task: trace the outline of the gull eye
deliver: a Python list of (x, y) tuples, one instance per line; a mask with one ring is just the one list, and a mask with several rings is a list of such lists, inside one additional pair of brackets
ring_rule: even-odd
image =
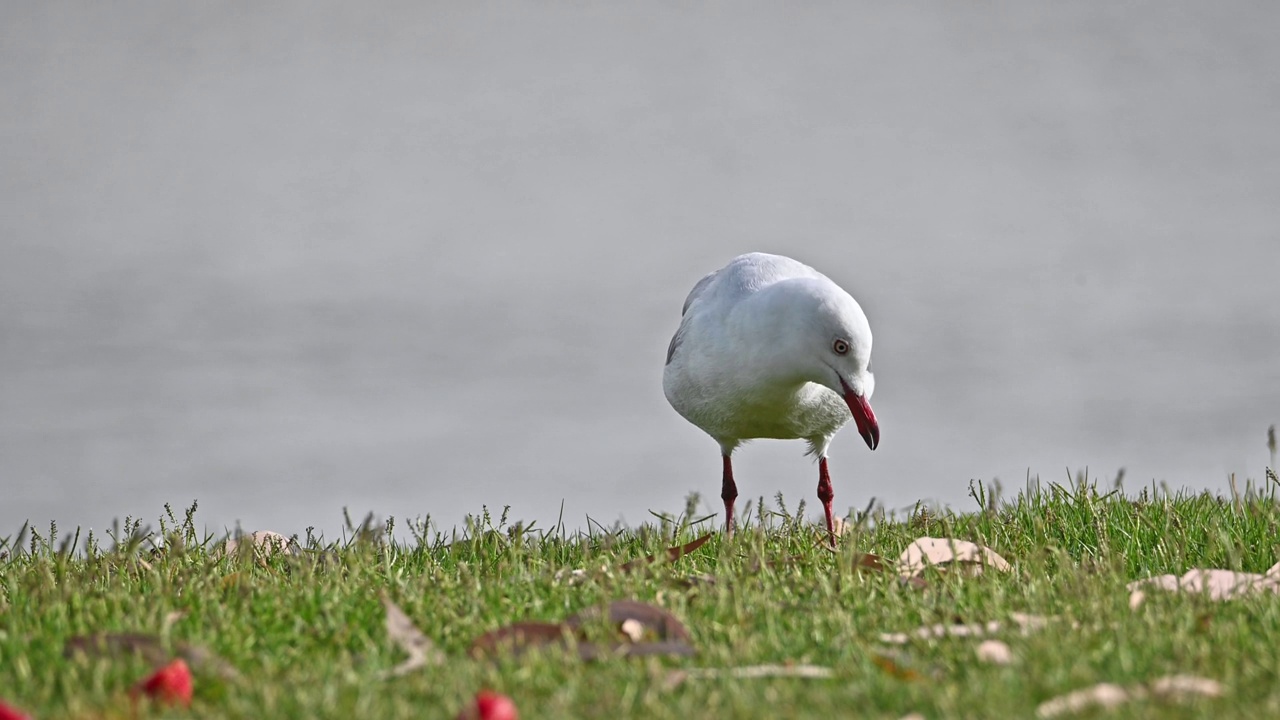
[(849, 351), (850, 347), (847, 341), (840, 339), (836, 339), (833, 343), (832, 350), (839, 355), (846, 355)]

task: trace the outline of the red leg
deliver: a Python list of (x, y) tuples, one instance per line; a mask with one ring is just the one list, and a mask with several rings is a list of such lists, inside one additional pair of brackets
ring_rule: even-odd
[(834, 496), (828, 468), (827, 458), (823, 457), (819, 459), (819, 468), (820, 476), (817, 491), (818, 498), (823, 504), (827, 527), (832, 545), (834, 546), (836, 539), (832, 506)]
[(734, 502), (738, 494), (732, 471), (730, 455), (723, 455), (723, 476), (721, 497), (725, 504), (726, 528), (726, 535), (732, 536), (734, 521)]

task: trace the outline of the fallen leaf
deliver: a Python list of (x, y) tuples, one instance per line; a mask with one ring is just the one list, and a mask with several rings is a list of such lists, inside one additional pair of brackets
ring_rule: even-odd
[[(711, 538), (713, 534), (709, 533), (681, 546), (670, 548), (664, 551), (667, 561), (673, 562), (701, 547)], [(656, 561), (656, 554), (627, 562), (620, 566), (619, 571), (628, 572)]]
[(1280, 594), (1280, 572), (1273, 574), (1274, 567), (1265, 574), (1247, 573), (1220, 569), (1191, 569), (1180, 577), (1170, 574), (1151, 577), (1131, 582), (1126, 586), (1130, 592), (1129, 605), (1131, 609), (1136, 609), (1142, 605), (1146, 598), (1145, 588), (1177, 592), (1203, 594), (1213, 601), (1224, 601), (1252, 593), (1265, 592)]
[(1220, 682), (1210, 679), (1196, 676), (1182, 675), (1173, 675), (1159, 678), (1149, 683), (1149, 688), (1152, 694), (1163, 698), (1178, 699), (1193, 695), (1198, 695), (1210, 697), (1217, 697), (1223, 695), (1223, 689)]
[[(996, 633), (1004, 629), (1006, 624), (1000, 621), (993, 620), (985, 623), (954, 623), (950, 624), (940, 623), (921, 627), (911, 632), (884, 633), (879, 636), (881, 642), (897, 645), (905, 644), (912, 639), (934, 639), (948, 637), (977, 637)], [(1020, 613), (1010, 613), (1010, 619), (1023, 635), (1043, 628), (1054, 618)]]
[[(656, 635), (659, 639), (672, 641), (691, 642), (691, 638), (685, 626), (671, 613), (659, 607), (635, 600), (612, 601), (608, 608), (608, 622), (619, 627), (627, 621), (634, 621), (641, 626), (642, 631)], [(596, 621), (601, 615), (599, 609), (593, 608), (570, 616), (566, 621), (567, 625), (576, 630), (586, 623)]]
[(1075, 713), (1093, 706), (1112, 708), (1129, 701), (1142, 699), (1151, 696), (1173, 701), (1184, 700), (1192, 696), (1219, 697), (1224, 692), (1221, 684), (1214, 680), (1190, 675), (1174, 675), (1158, 678), (1146, 684), (1133, 685), (1127, 688), (1109, 683), (1103, 683), (1060, 696), (1040, 704), (1037, 708), (1037, 717), (1049, 718), (1068, 713)]
[(872, 661), (885, 672), (891, 676), (903, 681), (918, 681), (923, 677), (914, 670), (904, 667), (896, 660), (886, 655), (876, 655), (872, 657)]
[(487, 690), (483, 690), (477, 693), (472, 703), (463, 709), (457, 716), (457, 720), (518, 720), (518, 712), (514, 701), (506, 695)]
[(386, 613), (385, 626), (389, 638), (407, 654), (408, 658), (388, 672), (388, 676), (399, 676), (428, 665), (442, 665), (445, 661), (445, 657), (428, 637), (419, 630), (401, 608), (384, 593), (381, 598)]
[(78, 656), (91, 658), (110, 657), (133, 654), (154, 665), (163, 664), (175, 655), (197, 670), (210, 672), (228, 680), (238, 679), (241, 675), (230, 663), (202, 646), (183, 642), (173, 643), (171, 647), (158, 636), (139, 633), (96, 633), (69, 638), (64, 645), (64, 656), (71, 658)]
[(516, 623), (485, 633), (474, 640), (469, 651), (472, 656), (479, 657), (495, 655), (501, 653), (509, 653), (517, 656), (531, 648), (553, 646), (567, 647), (571, 630), (562, 623), (526, 622)]
[(193, 693), (193, 681), (189, 668), (183, 659), (175, 659), (157, 670), (149, 676), (138, 682), (130, 692), (134, 696), (142, 695), (162, 703), (187, 706), (191, 704)]
[[(1028, 634), (1032, 631), (1039, 630), (1047, 627), (1050, 622), (1058, 619), (1058, 616), (1042, 616), (1016, 612), (1010, 612), (1010, 618), (1020, 629), (1024, 635)], [(1071, 625), (1073, 629), (1077, 629), (1079, 625), (1078, 622), (1072, 621)]]
[(1011, 567), (1007, 561), (989, 548), (968, 541), (945, 538), (922, 537), (912, 542), (900, 556), (897, 563), (897, 573), (904, 578), (918, 577), (929, 566), (939, 567), (955, 564), (959, 567), (963, 567), (975, 574), (980, 574), (984, 568), (990, 567), (1003, 572), (1011, 571)]
[(976, 654), (978, 659), (983, 662), (1000, 665), (1007, 665), (1011, 663), (1013, 659), (1012, 652), (1009, 646), (1004, 642), (997, 640), (985, 640), (978, 645), (976, 649)]
[(853, 568), (855, 571), (862, 570), (870, 570), (880, 572), (887, 572), (889, 568), (880, 556), (870, 553), (860, 553), (855, 556), (853, 560)]
[(1094, 706), (1105, 708), (1112, 708), (1131, 700), (1130, 692), (1118, 685), (1107, 683), (1102, 683), (1091, 687), (1074, 691), (1041, 703), (1037, 708), (1036, 715), (1041, 718), (1050, 718), (1069, 713), (1075, 713)]
[(675, 672), (682, 673), (687, 679), (730, 678), (749, 679), (772, 678), (787, 678), (820, 679), (835, 677), (834, 669), (827, 667), (803, 664), (766, 664), (762, 665), (722, 668), (689, 668)]
[[(585, 641), (581, 630), (586, 624), (600, 621), (605, 615), (600, 609), (594, 608), (572, 615), (563, 623), (527, 622), (515, 623), (484, 634), (473, 641), (469, 653), (478, 657), (504, 652), (518, 655), (533, 647), (552, 646), (566, 647), (574, 639), (579, 657), (585, 661), (618, 654), (633, 656), (664, 655), (690, 656), (695, 653), (688, 630), (675, 616), (661, 608), (634, 600), (624, 600), (611, 603), (608, 608), (608, 622), (628, 640), (603, 646)], [(656, 639), (647, 642), (648, 636)]]
[(97, 633), (88, 635), (71, 637), (64, 645), (64, 656), (72, 658), (78, 655), (86, 657), (116, 657), (129, 654), (135, 654), (152, 664), (163, 664), (169, 657), (169, 650), (158, 636), (138, 633)]
[(940, 623), (922, 627), (910, 633), (884, 633), (879, 636), (881, 642), (898, 645), (905, 644), (912, 638), (923, 639), (932, 639), (948, 637), (970, 637), (979, 636), (996, 632), (1001, 629), (1001, 624), (997, 621), (989, 621), (984, 624), (948, 624)]
[(670, 656), (691, 657), (695, 655), (695, 651), (688, 643), (681, 641), (647, 641), (635, 643), (622, 643), (604, 646), (593, 643), (580, 642), (577, 646), (580, 659), (586, 661), (615, 656), (637, 657), (654, 656)]

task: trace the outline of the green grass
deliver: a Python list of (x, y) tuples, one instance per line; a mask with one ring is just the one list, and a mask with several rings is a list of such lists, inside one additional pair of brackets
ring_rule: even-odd
[[(1263, 572), (1280, 558), (1280, 509), (1272, 493), (1235, 498), (1144, 491), (1136, 500), (1083, 484), (1032, 490), (1000, 503), (976, 486), (977, 512), (915, 511), (898, 520), (875, 515), (844, 540), (838, 555), (821, 548), (819, 529), (785, 512), (752, 512), (755, 518), (727, 543), (721, 535), (684, 559), (622, 574), (618, 565), (704, 534), (715, 520), (689, 524), (685, 516), (632, 530), (575, 535), (509, 527), (503, 519), (479, 518), (456, 537), (417, 534), (414, 542), (385, 542), (368, 529), (329, 547), (313, 541), (301, 558), (218, 558), (215, 541), (197, 536), (195, 519), (167, 515), (154, 535), (126, 526), (112, 538), (54, 542), (58, 531), (9, 540), (0, 564), (0, 697), (39, 718), (132, 717), (127, 690), (151, 665), (137, 656), (66, 659), (63, 644), (74, 635), (105, 631), (163, 632), (166, 614), (183, 611), (164, 636), (210, 649), (240, 671), (238, 680), (198, 671), (192, 708), (148, 711), (153, 716), (276, 718), (450, 718), (482, 686), (513, 696), (524, 717), (690, 718), (867, 717), (1033, 717), (1038, 703), (1097, 682), (1133, 684), (1176, 673), (1201, 675), (1224, 683), (1224, 697), (1179, 703), (1147, 699), (1107, 713), (1107, 717), (1259, 717), (1280, 716), (1280, 599), (1268, 594), (1215, 604), (1204, 598), (1155, 594), (1137, 612), (1128, 609), (1127, 581), (1201, 566)], [(471, 660), (466, 649), (476, 636), (517, 620), (561, 620), (571, 613), (628, 597), (660, 605), (686, 623), (698, 653), (694, 658), (612, 658), (586, 663), (559, 651), (490, 660)], [(888, 575), (853, 570), (854, 553), (873, 552), (891, 560), (914, 538), (926, 535), (967, 539), (992, 547), (1014, 565), (1011, 574), (968, 577), (930, 572), (928, 589), (911, 589)], [(1016, 654), (1013, 666), (976, 663), (972, 638), (948, 638), (887, 647), (877, 636), (939, 622), (1001, 620), (1016, 611), (1056, 617), (1054, 623), (1031, 634), (999, 632)], [(448, 663), (386, 680), (382, 675), (405, 657), (386, 636), (380, 594), (385, 591), (449, 657)], [(691, 679), (671, 689), (665, 681), (671, 669), (790, 662), (830, 666), (834, 679)], [(587, 569), (583, 582), (568, 582), (568, 570)]]

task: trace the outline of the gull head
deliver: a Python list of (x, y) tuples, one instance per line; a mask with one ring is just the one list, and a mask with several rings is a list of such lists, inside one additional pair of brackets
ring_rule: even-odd
[(860, 306), (849, 294), (826, 278), (807, 279), (779, 284), (777, 297), (770, 303), (777, 312), (776, 319), (781, 323), (775, 330), (777, 357), (805, 380), (824, 386), (843, 398), (851, 413), (859, 433), (873, 451), (879, 444), (879, 426), (869, 402), (875, 387), (874, 376), (870, 370), (872, 336), (868, 321)]

